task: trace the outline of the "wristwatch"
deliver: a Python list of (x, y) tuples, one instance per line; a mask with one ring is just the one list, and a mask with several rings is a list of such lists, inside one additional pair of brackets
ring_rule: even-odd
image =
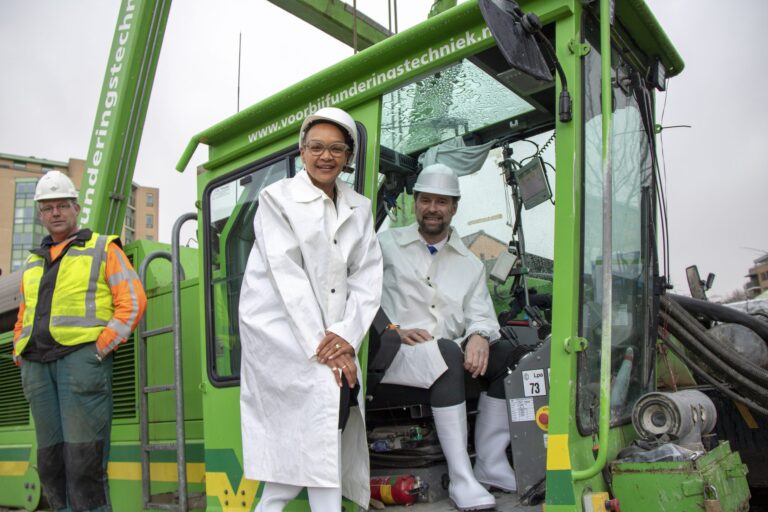
[(472, 336), (477, 335), (483, 338), (487, 341), (490, 342), (490, 337), (486, 332), (482, 331), (476, 331), (471, 333), (467, 336), (467, 340), (472, 337)]

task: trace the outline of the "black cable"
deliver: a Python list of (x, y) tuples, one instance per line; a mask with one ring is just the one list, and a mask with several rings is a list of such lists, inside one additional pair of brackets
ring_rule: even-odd
[[(661, 173), (658, 161), (657, 146), (653, 131), (654, 127), (649, 125), (648, 132), (649, 144), (651, 151), (652, 166), (658, 206), (660, 210), (659, 214), (661, 226), (662, 250), (662, 269), (663, 275), (670, 279), (670, 266), (669, 257), (670, 253), (669, 244), (669, 233), (667, 203), (665, 189), (661, 177)], [(643, 104), (649, 119), (653, 119), (651, 108), (652, 103), (649, 91), (645, 88), (642, 88), (643, 98)], [(651, 219), (651, 223), (654, 224), (654, 219)]]
[(690, 335), (695, 341), (696, 346), (695, 351), (701, 352), (700, 346), (709, 353), (711, 357), (723, 362), (729, 369), (739, 369), (739, 375), (745, 374), (745, 376), (753, 380), (758, 381), (760, 386), (768, 386), (768, 372), (756, 365), (733, 350), (728, 350), (713, 338), (698, 324), (697, 320), (689, 315), (683, 310), (685, 316), (680, 315), (679, 311), (669, 311), (670, 310), (659, 312), (662, 314), (667, 314), (677, 322), (685, 332), (686, 335)]
[(768, 407), (768, 390), (755, 383), (737, 371), (715, 355), (705, 347), (689, 332), (674, 319), (662, 311), (660, 314), (662, 319), (670, 332), (689, 350), (693, 352), (712, 369), (717, 371), (721, 374), (730, 382), (732, 382), (744, 391), (748, 390), (757, 397), (761, 405)]
[(548, 140), (544, 143), (538, 151), (537, 155), (535, 156), (541, 156), (544, 152), (551, 144), (555, 140), (556, 136), (556, 132), (553, 130), (552, 134)]
[[(647, 88), (637, 84), (633, 89), (634, 96), (642, 111), (643, 124), (646, 129), (646, 134), (650, 150), (652, 171), (654, 187), (656, 192), (656, 201), (660, 210), (659, 214), (661, 225), (662, 253), (662, 273), (669, 279), (670, 272), (669, 261), (669, 236), (667, 214), (666, 195), (662, 183), (657, 153), (657, 148), (654, 133), (652, 105), (650, 93)], [(651, 218), (649, 221), (655, 236), (657, 233), (655, 226), (655, 219)]]
[[(663, 137), (663, 131), (659, 134), (659, 138), (661, 145), (661, 155), (662, 157), (661, 162), (662, 164), (660, 168), (657, 164), (658, 174), (659, 172), (659, 179), (663, 170), (663, 185), (659, 182), (659, 187), (662, 192), (666, 189), (667, 178), (666, 165)], [(664, 99), (661, 116), (659, 124), (663, 125), (669, 91), (669, 79), (665, 79)], [(667, 232), (668, 234), (668, 216), (666, 198), (664, 197), (663, 202), (664, 216), (662, 222), (666, 224)], [(666, 244), (666, 250), (669, 251), (668, 238)], [(667, 252), (667, 258), (669, 257), (669, 253)], [(667, 267), (669, 266), (669, 262), (667, 261)], [(665, 275), (669, 276), (668, 273)], [(666, 271), (668, 272), (668, 267)]]
[(561, 122), (571, 122), (573, 115), (572, 100), (568, 90), (567, 80), (563, 69), (557, 57), (556, 52), (550, 41), (539, 29), (535, 34), (536, 37), (545, 49), (554, 65), (561, 82), (561, 92), (558, 105), (559, 117)]
[(764, 408), (752, 401), (738, 394), (727, 388), (724, 384), (708, 374), (708, 373), (689, 358), (671, 342), (664, 329), (659, 328), (659, 335), (669, 350), (674, 354), (689, 368), (701, 378), (713, 386), (725, 395), (733, 400), (743, 404), (756, 412), (768, 417), (768, 409)]
[(768, 344), (768, 323), (748, 314), (733, 308), (723, 305), (701, 300), (669, 293), (668, 297), (685, 309), (688, 312), (705, 316), (711, 320), (728, 323), (737, 323), (750, 329), (756, 333)]
[(750, 360), (733, 350), (726, 347), (713, 337), (697, 320), (678, 304), (666, 296), (662, 298), (662, 306), (665, 312), (667, 312), (674, 318), (692, 335), (704, 346), (711, 352), (715, 353), (719, 359), (721, 359), (728, 363), (731, 367), (736, 368), (745, 373), (750, 377), (758, 381), (764, 386), (768, 386), (768, 371), (755, 364)]
[(535, 33), (537, 38), (543, 45), (546, 49), (550, 58), (555, 66), (561, 82), (561, 86), (562, 90), (567, 91), (568, 88), (565, 73), (558, 60), (554, 48), (549, 40), (540, 30)]
[(520, 142), (526, 142), (531, 144), (535, 146), (536, 148), (536, 153), (530, 157), (527, 157), (523, 160), (527, 160), (532, 158), (538, 155), (540, 150), (540, 148), (539, 144), (532, 140), (525, 138), (527, 139), (520, 139), (515, 141), (515, 143)]

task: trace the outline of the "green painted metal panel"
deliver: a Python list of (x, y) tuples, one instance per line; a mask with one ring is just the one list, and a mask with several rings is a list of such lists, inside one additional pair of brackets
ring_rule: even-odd
[(567, 470), (548, 470), (546, 474), (547, 483), (546, 498), (547, 508), (551, 505), (566, 505), (575, 506), (575, 498), (573, 490), (571, 471)]
[(749, 489), (745, 478), (746, 470), (738, 454), (731, 451), (728, 442), (722, 442), (719, 446), (694, 461), (642, 463), (638, 462), (613, 463), (611, 467), (613, 478), (612, 487), (616, 496), (620, 501), (622, 510), (629, 512), (643, 512), (649, 510), (655, 510), (661, 512), (691, 512), (705, 510), (704, 505), (705, 499), (712, 499), (717, 495), (723, 512), (745, 511), (749, 509)]
[(81, 212), (80, 225), (102, 233), (120, 233), (131, 188), (133, 173), (170, 6), (171, 0), (124, 0), (121, 5), (95, 118), (80, 195)]
[[(570, 94), (574, 99), (573, 118), (570, 123), (556, 123), (556, 184), (557, 196), (555, 212), (555, 236), (552, 339), (550, 357), (550, 410), (549, 435), (568, 435), (569, 462), (573, 467), (583, 459), (579, 455), (587, 448), (575, 428), (573, 418), (576, 401), (575, 387), (576, 377), (576, 353), (567, 351), (564, 346), (567, 339), (578, 336), (581, 226), (581, 194), (583, 114), (580, 105), (582, 72), (580, 56), (572, 53), (568, 47), (568, 41), (580, 39), (581, 25), (580, 21), (581, 5), (576, 1), (574, 15), (556, 22), (556, 52), (568, 79)], [(563, 497), (552, 505), (566, 504), (570, 507), (561, 510), (573, 510), (575, 492), (569, 472), (547, 470), (547, 495)], [(558, 82), (557, 95), (562, 90)], [(568, 478), (563, 477), (561, 473), (566, 473)]]
[[(115, 443), (110, 450), (110, 462), (133, 462), (140, 463), (141, 452), (139, 444), (119, 444)], [(205, 461), (203, 444), (199, 440), (195, 442), (186, 442), (186, 448), (187, 462), (192, 463)], [(161, 452), (153, 452), (151, 455), (151, 462), (176, 462), (175, 454), (169, 451), (163, 451)]]
[(667, 70), (669, 77), (675, 76), (682, 72), (685, 66), (683, 58), (677, 51), (650, 9), (645, 0), (629, 0), (616, 2), (616, 15), (627, 27), (635, 41), (647, 54), (657, 56), (661, 59)]

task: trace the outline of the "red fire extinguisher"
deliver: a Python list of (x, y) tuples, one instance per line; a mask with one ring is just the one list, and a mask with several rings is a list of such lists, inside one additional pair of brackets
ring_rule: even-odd
[(371, 492), (371, 498), (382, 502), (387, 505), (409, 505), (415, 503), (420, 495), (426, 491), (426, 486), (419, 477), (412, 475), (396, 475), (392, 476), (373, 477), (370, 482)]

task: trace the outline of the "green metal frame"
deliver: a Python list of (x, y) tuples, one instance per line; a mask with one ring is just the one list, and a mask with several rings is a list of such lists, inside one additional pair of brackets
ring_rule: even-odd
[[(476, 0), (465, 2), (379, 43), (193, 136), (176, 167), (183, 171), (199, 143), (210, 145), (209, 160), (197, 177), (199, 202), (203, 200), (203, 191), (211, 181), (296, 144), (299, 125), (309, 109), (332, 103), (347, 110), (367, 128), (370, 142), (367, 146), (364, 193), (376, 203), (378, 183), (381, 95), (495, 44), (487, 35)], [(577, 367), (578, 352), (587, 348), (579, 337), (582, 223), (583, 115), (581, 108), (582, 59), (586, 50), (582, 42), (583, 3), (577, 0), (521, 0), (522, 10), (536, 12), (544, 24), (554, 26), (557, 55), (566, 74), (574, 102), (573, 120), (565, 124), (556, 119), (556, 176), (557, 204), (555, 210), (554, 321), (552, 330), (550, 416), (547, 461), (547, 511), (581, 511), (580, 499), (584, 491), (606, 489), (599, 470), (625, 439), (625, 426), (609, 432), (601, 415), (599, 460), (593, 460), (592, 439), (580, 436), (575, 422)], [(207, 378), (205, 315), (200, 314), (206, 289), (193, 277), (184, 283), (183, 311), (195, 311), (199, 318), (196, 332), (185, 324), (184, 379), (190, 464), (204, 463), (208, 510), (237, 505), (250, 509), (259, 493), (258, 484), (242, 479), (238, 387), (215, 388)], [(649, 55), (659, 55), (671, 76), (681, 71), (684, 64), (642, 0), (627, 0), (616, 4), (617, 26), (602, 39), (627, 35)], [(0, 428), (0, 462), (16, 456), (33, 460), (33, 427)], [(107, 204), (127, 193), (100, 181), (92, 198), (92, 220), (87, 224), (104, 232), (112, 229), (106, 219)], [(138, 425), (132, 421), (116, 421), (114, 435), (115, 457), (128, 460), (138, 441)], [(167, 325), (170, 312), (169, 286), (161, 285), (150, 290), (149, 327)], [(172, 437), (173, 426), (163, 409), (173, 409), (159, 397), (151, 420), (153, 441)], [(102, 149), (96, 134), (89, 150), (88, 166), (99, 160), (104, 170), (120, 161), (117, 141)], [(140, 495), (138, 481), (113, 479), (113, 495)], [(454, 44), (449, 56), (421, 61), (428, 49)], [(140, 243), (130, 246), (136, 266), (151, 247)], [(374, 77), (403, 65), (403, 72), (379, 82)], [(170, 355), (157, 348), (152, 360), (170, 364)], [(0, 490), (12, 483), (15, 490), (18, 482), (0, 474)], [(142, 115), (133, 120), (134, 138), (140, 136)], [(203, 260), (198, 254), (196, 265), (195, 275), (204, 275)], [(160, 367), (151, 372), (157, 384), (166, 374)], [(104, 106), (110, 78), (109, 70), (100, 104)], [(111, 55), (115, 55), (121, 43), (117, 32)], [(101, 108), (96, 117), (96, 130), (104, 114)], [(116, 111), (111, 119), (116, 129), (119, 122)], [(27, 452), (7, 452), (13, 446)], [(0, 343), (10, 343), (10, 337), (2, 336)], [(601, 400), (608, 402), (606, 385)], [(145, 70), (153, 72), (156, 59)], [(154, 279), (164, 280), (161, 270)], [(135, 152), (126, 156), (135, 161)], [(165, 22), (166, 13), (157, 21)], [(460, 48), (455, 42), (466, 41)]]

